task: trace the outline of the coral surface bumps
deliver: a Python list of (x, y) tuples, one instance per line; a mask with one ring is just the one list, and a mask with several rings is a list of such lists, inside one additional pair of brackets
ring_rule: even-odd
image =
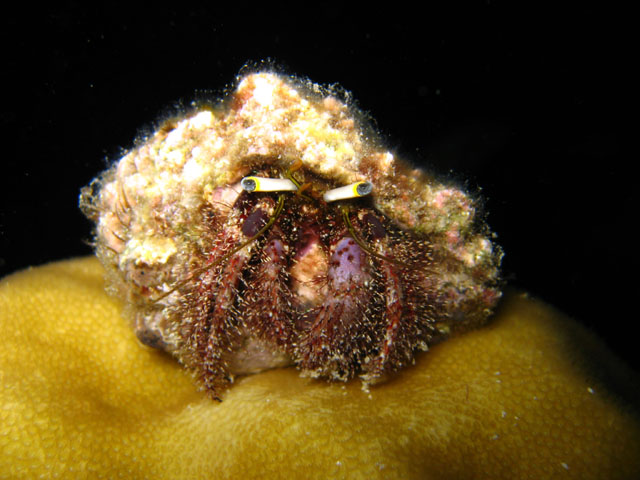
[(627, 479), (640, 477), (640, 424), (638, 413), (639, 379), (590, 333), (557, 311), (522, 294), (508, 294), (490, 325), (438, 345), (387, 383), (372, 387), (369, 395), (361, 390), (359, 382), (340, 384), (301, 378), (294, 369), (280, 369), (240, 378), (221, 403), (214, 402), (194, 386), (188, 372), (162, 352), (142, 348), (121, 315), (122, 305), (104, 293), (103, 269), (94, 257), (50, 264), (14, 274), (0, 282), (0, 478), (249, 478), (532, 478)]

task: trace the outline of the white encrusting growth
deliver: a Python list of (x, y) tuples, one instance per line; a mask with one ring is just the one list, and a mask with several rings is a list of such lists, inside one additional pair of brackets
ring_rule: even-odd
[(324, 201), (328, 203), (340, 200), (362, 197), (371, 193), (373, 189), (373, 185), (369, 182), (355, 182), (355, 183), (330, 190), (324, 193), (323, 197)]

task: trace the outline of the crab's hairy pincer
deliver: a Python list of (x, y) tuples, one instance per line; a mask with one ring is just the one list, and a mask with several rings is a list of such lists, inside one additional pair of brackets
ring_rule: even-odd
[(173, 120), (143, 140), (81, 194), (81, 206), (96, 223), (97, 254), (108, 271), (109, 291), (125, 301), (125, 311), (142, 343), (170, 352), (193, 371), (202, 386), (217, 400), (236, 375), (294, 363), (305, 375), (345, 381), (359, 375), (368, 383), (412, 363), (415, 353), (456, 332), (484, 323), (500, 296), (499, 279), (500, 249), (492, 244), (490, 231), (476, 215), (475, 201), (455, 186), (442, 184), (424, 172), (411, 167), (380, 146), (358, 112), (323, 87), (270, 73), (256, 73), (240, 78), (236, 88), (216, 111), (203, 109)]

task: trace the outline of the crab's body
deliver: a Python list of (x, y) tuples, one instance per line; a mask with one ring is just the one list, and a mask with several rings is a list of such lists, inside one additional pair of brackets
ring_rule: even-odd
[[(97, 252), (108, 272), (110, 291), (124, 300), (138, 336), (144, 343), (170, 352), (192, 369), (215, 398), (235, 375), (293, 363), (310, 376), (346, 380), (360, 373), (367, 382), (412, 362), (414, 352), (453, 333), (484, 322), (499, 297), (498, 272), (501, 254), (488, 238), (488, 231), (475, 215), (474, 202), (459, 189), (439, 183), (421, 171), (409, 167), (371, 140), (352, 109), (321, 88), (265, 72), (244, 77), (221, 111), (202, 110), (166, 125), (129, 153), (84, 192), (80, 203), (97, 223)], [(264, 178), (289, 178), (297, 186), (287, 191), (245, 191), (240, 180), (249, 175)], [(375, 189), (367, 197), (328, 202), (325, 192), (358, 181), (369, 181)]]

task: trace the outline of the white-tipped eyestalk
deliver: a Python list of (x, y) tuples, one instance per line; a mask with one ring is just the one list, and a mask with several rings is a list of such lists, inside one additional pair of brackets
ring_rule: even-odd
[(328, 203), (341, 200), (365, 196), (371, 193), (373, 189), (373, 185), (367, 181), (362, 181), (360, 182), (356, 182), (352, 184), (326, 191), (323, 195), (324, 201)]
[(292, 191), (296, 191), (297, 187), (290, 179), (247, 176), (241, 180), (241, 185), (244, 190), (248, 192), (269, 192)]

